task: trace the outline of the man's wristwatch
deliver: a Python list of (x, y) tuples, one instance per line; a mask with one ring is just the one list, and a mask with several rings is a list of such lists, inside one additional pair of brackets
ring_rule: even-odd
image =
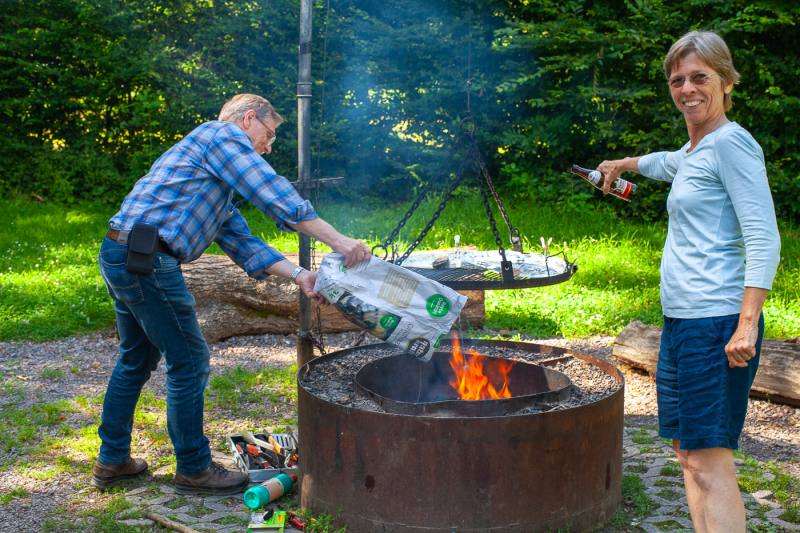
[(300, 266), (296, 266), (292, 273), (290, 277), (292, 281), (296, 283), (297, 278), (300, 274), (306, 270), (302, 267)]

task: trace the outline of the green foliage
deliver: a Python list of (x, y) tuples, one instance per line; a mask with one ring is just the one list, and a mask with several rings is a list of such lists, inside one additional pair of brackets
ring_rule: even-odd
[[(727, 39), (742, 77), (730, 116), (751, 131), (763, 147), (778, 211), (782, 217), (798, 220), (800, 189), (800, 97), (795, 81), (800, 61), (794, 51), (800, 7), (791, 4), (706, 0), (677, 4), (656, 0), (624, 2), (482, 0), (389, 2), (344, 0), (335, 3), (316, 1), (313, 41), (312, 170), (316, 175), (346, 175), (346, 185), (335, 192), (339, 199), (352, 202), (367, 196), (381, 201), (408, 199), (422, 183), (441, 188), (465, 157), (463, 142), (473, 129), (493, 172), (509, 194), (533, 194), (544, 201), (581, 202), (597, 193), (574, 187), (574, 179), (563, 173), (570, 163), (598, 164), (603, 159), (678, 148), (687, 137), (684, 121), (671, 102), (660, 64), (672, 41), (692, 28), (715, 29)], [(215, 118), (222, 101), (238, 92), (264, 93), (288, 121), (269, 161), (283, 174), (292, 175), (297, 167), (294, 130), (298, 4), (296, 0), (226, 2), (128, 0), (10, 0), (0, 12), (0, 110), (3, 114), (0, 193), (21, 192), (64, 203), (87, 198), (116, 204), (161, 152), (201, 122)], [(664, 218), (665, 185), (641, 180), (636, 206), (615, 203), (613, 209), (645, 219)]]
[(635, 474), (624, 474), (621, 481), (622, 491), (622, 505), (613, 517), (610, 524), (616, 528), (624, 530), (635, 520), (639, 520), (643, 517), (648, 516), (652, 511), (654, 503), (647, 494), (645, 485), (639, 476)]
[(79, 198), (118, 203), (136, 179), (142, 175), (162, 151), (201, 122), (215, 118), (223, 101), (237, 92), (265, 92), (280, 109), (293, 109), (293, 66), (296, 56), (296, 33), (282, 28), (297, 28), (297, 4), (288, 0), (264, 3), (255, 1), (222, 3), (203, 0), (181, 2), (56, 0), (52, 2), (12, 0), (0, 12), (0, 90), (0, 111), (5, 117), (0, 130), (6, 142), (0, 147), (0, 161), (4, 170), (0, 193), (25, 192), (62, 203)]
[[(800, 479), (792, 476), (783, 471), (773, 463), (762, 463), (740, 452), (735, 452), (736, 457), (744, 460), (744, 464), (738, 472), (737, 480), (741, 490), (752, 493), (761, 490), (769, 490), (774, 494), (775, 498), (786, 510), (786, 514), (793, 517), (788, 521), (800, 523), (800, 484)], [(764, 474), (771, 473), (769, 477)]]
[[(728, 116), (752, 132), (764, 149), (776, 205), (782, 215), (797, 220), (800, 214), (796, 199), (800, 194), (800, 166), (798, 126), (800, 101), (795, 77), (800, 69), (800, 60), (793, 50), (798, 35), (796, 21), (800, 11), (798, 5), (733, 1), (698, 0), (679, 4), (661, 1), (600, 3), (574, 0), (562, 2), (539, 1), (512, 3), (508, 14), (509, 24), (498, 33), (496, 44), (501, 56), (517, 61), (519, 66), (498, 85), (498, 92), (524, 109), (504, 136), (504, 152), (500, 164), (507, 176), (539, 175), (539, 180), (512, 181), (515, 185), (549, 193), (554, 199), (564, 193), (567, 186), (556, 174), (576, 161), (590, 167), (603, 160), (664, 150), (674, 150), (686, 142), (687, 134), (683, 119), (672, 103), (665, 82), (661, 63), (671, 43), (690, 29), (713, 29), (725, 37), (743, 79), (734, 93), (734, 107)], [(649, 218), (663, 217), (664, 187), (639, 179), (641, 187), (635, 213)], [(630, 208), (617, 204), (619, 211)]]
[(16, 450), (36, 449), (40, 448), (45, 435), (40, 429), (45, 428), (53, 428), (61, 425), (63, 420), (71, 413), (76, 412), (76, 408), (70, 401), (59, 401), (54, 403), (40, 404), (35, 404), (24, 409), (20, 409), (12, 406), (6, 406), (0, 407), (0, 414), (5, 422), (0, 430), (0, 451), (5, 452)]

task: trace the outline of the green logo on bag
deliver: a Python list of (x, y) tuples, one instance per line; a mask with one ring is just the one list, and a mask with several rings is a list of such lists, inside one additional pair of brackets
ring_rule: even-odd
[(391, 314), (387, 314), (380, 318), (380, 324), (386, 331), (392, 330), (396, 327), (399, 322), (399, 317)]
[(434, 344), (434, 347), (437, 348), (441, 345), (441, 343), (445, 336), (445, 334), (440, 334), (438, 338), (436, 340)]
[(426, 309), (431, 317), (437, 318), (445, 316), (449, 312), (451, 305), (448, 299), (438, 293), (426, 299)]

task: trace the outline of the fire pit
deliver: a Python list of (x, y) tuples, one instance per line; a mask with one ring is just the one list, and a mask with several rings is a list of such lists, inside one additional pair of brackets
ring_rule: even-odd
[[(623, 378), (612, 365), (589, 355), (529, 343), (463, 340), (464, 353), (451, 354), (446, 343), (430, 363), (421, 363), (407, 356), (399, 356), (385, 343), (346, 349), (311, 361), (299, 370), (300, 446), (303, 451), (301, 505), (314, 511), (331, 513), (351, 532), (529, 532), (559, 530), (588, 531), (610, 518), (621, 501), (623, 402)], [(484, 378), (481, 393), (470, 386), (480, 381), (470, 374), (480, 362)], [(475, 393), (476, 400), (458, 399), (463, 393)]]
[[(469, 361), (479, 366), (486, 375), (486, 388), (493, 388), (495, 396), (467, 401), (460, 399), (458, 389), (452, 385), (457, 378), (451, 364), (451, 354), (446, 352), (435, 352), (431, 361), (426, 363), (402, 354), (378, 359), (363, 366), (355, 378), (355, 388), (361, 394), (371, 398), (388, 413), (440, 416), (497, 416), (511, 414), (527, 406), (559, 401), (568, 398), (571, 384), (568, 377), (560, 372), (526, 362), (515, 363), (501, 358), (476, 355)], [(503, 391), (515, 390), (513, 396), (508, 392), (503, 395)]]

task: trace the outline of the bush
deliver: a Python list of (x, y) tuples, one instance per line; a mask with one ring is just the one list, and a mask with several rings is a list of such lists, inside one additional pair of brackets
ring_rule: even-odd
[[(690, 29), (712, 29), (725, 36), (742, 77), (729, 117), (746, 127), (763, 147), (779, 216), (800, 221), (800, 87), (796, 82), (800, 59), (796, 52), (800, 4), (702, 0), (687, 3), (633, 2), (461, 0), (396, 2), (343, 0), (335, 3), (316, 2), (313, 49), (315, 83), (312, 104), (312, 173), (321, 176), (347, 176), (341, 199), (410, 199), (413, 188), (429, 181), (440, 187), (464, 160), (463, 142), (474, 134), (505, 195), (523, 193), (554, 201), (578, 202), (594, 194), (565, 173), (571, 163), (593, 166), (605, 159), (679, 148), (687, 139), (686, 127), (667, 90), (660, 63), (672, 42)], [(226, 2), (190, 0), (176, 4), (154, 0), (32, 0), (10, 3), (0, 14), (0, 78), (3, 146), (0, 161), (6, 175), (0, 189), (30, 192), (50, 199), (93, 198), (120, 199), (162, 151), (201, 122), (214, 118), (223, 101), (239, 91), (263, 93), (287, 119), (269, 162), (281, 173), (292, 177), (297, 167), (295, 98), (298, 4), (290, 0)], [(641, 180), (636, 207), (613, 201), (612, 209), (643, 219), (663, 218), (666, 186)]]
[(103, 151), (92, 145), (66, 147), (58, 150), (42, 145), (18, 146), (10, 158), (7, 152), (2, 154), (5, 163), (6, 178), (0, 187), (4, 195), (11, 195), (25, 194), (61, 204), (69, 205), (80, 199), (100, 200), (107, 203), (110, 198), (117, 200), (118, 191), (126, 189), (126, 181), (117, 170), (111, 157)]

